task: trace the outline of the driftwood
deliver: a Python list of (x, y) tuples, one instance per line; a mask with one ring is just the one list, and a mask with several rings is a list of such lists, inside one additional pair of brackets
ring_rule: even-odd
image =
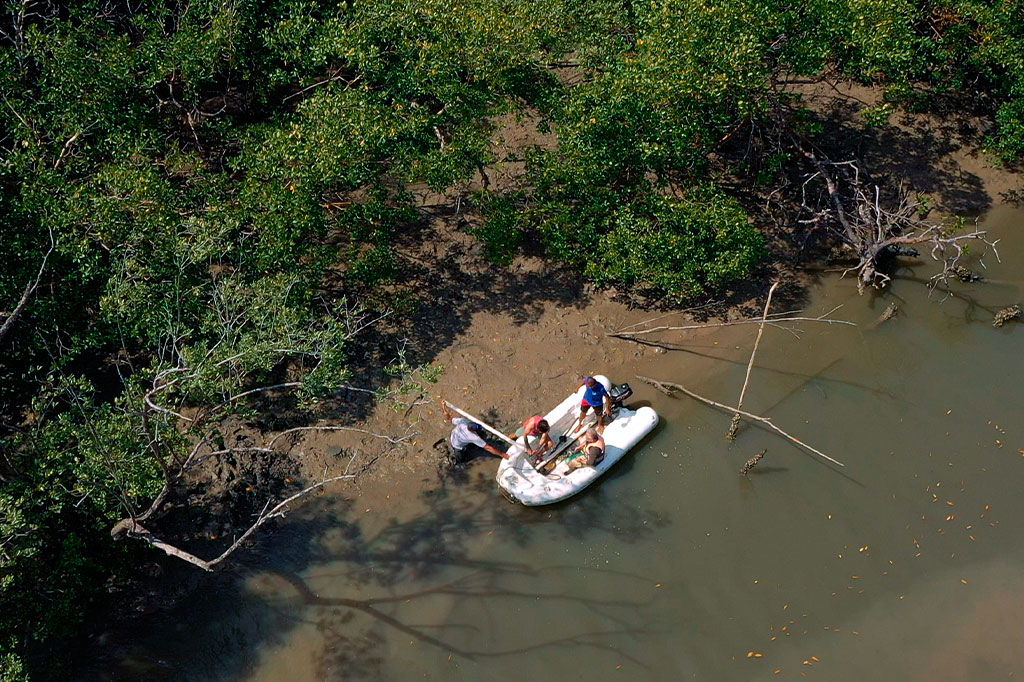
[(674, 395), (673, 391), (679, 391), (714, 407), (736, 413), (764, 424), (797, 445), (804, 448), (821, 457), (841, 467), (846, 465), (792, 436), (774, 424), (771, 419), (747, 412), (735, 407), (722, 404), (699, 395), (689, 390), (677, 383), (661, 381), (647, 377), (636, 375), (637, 379), (657, 388), (667, 395)]
[(680, 331), (732, 326), (754, 324), (762, 325), (766, 323), (777, 327), (782, 322), (794, 322), (803, 321), (858, 326), (854, 322), (830, 318), (829, 316), (841, 307), (840, 305), (817, 317), (791, 316), (794, 311), (773, 314), (767, 316), (767, 323), (765, 318), (737, 320), (713, 323), (706, 323), (677, 326), (660, 326), (630, 331), (626, 328), (606, 334), (609, 336), (628, 340), (637, 341), (634, 337), (662, 331)]
[[(815, 170), (807, 176), (802, 186), (802, 208), (806, 217), (798, 222), (814, 226), (824, 225), (838, 236), (858, 261), (844, 272), (856, 274), (859, 293), (869, 286), (884, 288), (891, 278), (879, 269), (879, 262), (888, 255), (909, 253), (911, 245), (930, 246), (930, 257), (941, 264), (942, 270), (930, 279), (933, 286), (952, 277), (959, 277), (964, 269), (960, 261), (971, 242), (984, 244), (990, 248), (998, 262), (997, 240), (989, 239), (985, 230), (975, 230), (959, 234), (949, 227), (925, 220), (929, 209), (902, 184), (885, 192), (876, 184), (866, 188), (862, 182), (862, 173), (855, 160), (831, 161), (821, 152), (797, 141), (799, 150)], [(824, 190), (815, 200), (809, 197), (808, 187), (815, 179), (824, 182)]]
[[(769, 290), (761, 322), (746, 371), (745, 378), (737, 404), (737, 408), (741, 408), (743, 404), (744, 399), (758, 347), (763, 334), (765, 322), (768, 316), (773, 294), (779, 283), (777, 280)], [(737, 412), (733, 416), (731, 425), (726, 437), (731, 440), (735, 439), (736, 433), (742, 416)]]

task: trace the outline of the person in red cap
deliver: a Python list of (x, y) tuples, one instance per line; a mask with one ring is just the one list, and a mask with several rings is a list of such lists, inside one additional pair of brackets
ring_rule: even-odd
[(539, 415), (534, 415), (525, 420), (522, 427), (508, 437), (513, 440), (524, 435), (524, 442), (530, 455), (538, 457), (555, 445), (549, 434), (550, 426), (546, 419)]

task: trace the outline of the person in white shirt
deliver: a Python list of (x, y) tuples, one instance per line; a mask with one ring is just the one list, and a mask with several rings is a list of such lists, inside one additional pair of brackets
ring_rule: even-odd
[(450, 422), (454, 427), (451, 432), (450, 443), (455, 453), (456, 462), (463, 463), (468, 461), (479, 455), (478, 450), (483, 450), (494, 455), (507, 459), (508, 455), (489, 443), (482, 437), (484, 430), (482, 426), (463, 417), (454, 417), (448, 407), (447, 403), (442, 399), (440, 404), (446, 420)]

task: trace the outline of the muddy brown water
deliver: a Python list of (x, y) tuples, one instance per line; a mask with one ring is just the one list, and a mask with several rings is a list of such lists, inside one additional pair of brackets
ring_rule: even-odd
[[(834, 315), (858, 326), (805, 324), (766, 330), (744, 405), (846, 464), (836, 468), (764, 429), (744, 423), (734, 443), (724, 440), (730, 416), (687, 398), (669, 398), (632, 379), (638, 369), (724, 402), (735, 401), (757, 327), (690, 339), (692, 352), (647, 355), (635, 365), (606, 368), (613, 379), (633, 382), (636, 402), (648, 402), (662, 415), (661, 427), (591, 489), (566, 504), (534, 510), (507, 504), (494, 489), (492, 462), (472, 466), (465, 477), (405, 495), (392, 513), (389, 498), (324, 496), (266, 540), (279, 558), (221, 578), (159, 627), (141, 636), (134, 653), (108, 674), (113, 679), (234, 680), (251, 682), (371, 679), (820, 680), (997, 680), (1024, 675), (1020, 644), (1024, 641), (1024, 427), (1022, 421), (1024, 322), (991, 328), (994, 311), (1024, 300), (1024, 211), (1001, 204), (982, 223), (1001, 239), (1002, 264), (988, 256), (985, 283), (956, 285), (949, 299), (921, 285), (936, 269), (925, 259), (905, 262), (887, 296), (858, 295), (853, 281), (824, 272), (805, 310), (816, 315), (842, 304)], [(747, 478), (737, 474), (747, 458), (767, 447), (767, 455)], [(896, 319), (875, 324), (891, 300), (901, 307)]]

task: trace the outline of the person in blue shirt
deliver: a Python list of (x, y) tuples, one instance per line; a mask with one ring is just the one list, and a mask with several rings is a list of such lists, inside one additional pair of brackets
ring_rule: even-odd
[(586, 376), (577, 390), (581, 387), (586, 387), (581, 403), (579, 417), (567, 433), (571, 434), (581, 425), (592, 407), (595, 412), (602, 409), (602, 413), (607, 419), (611, 414), (611, 400), (608, 392), (602, 384), (591, 376)]

